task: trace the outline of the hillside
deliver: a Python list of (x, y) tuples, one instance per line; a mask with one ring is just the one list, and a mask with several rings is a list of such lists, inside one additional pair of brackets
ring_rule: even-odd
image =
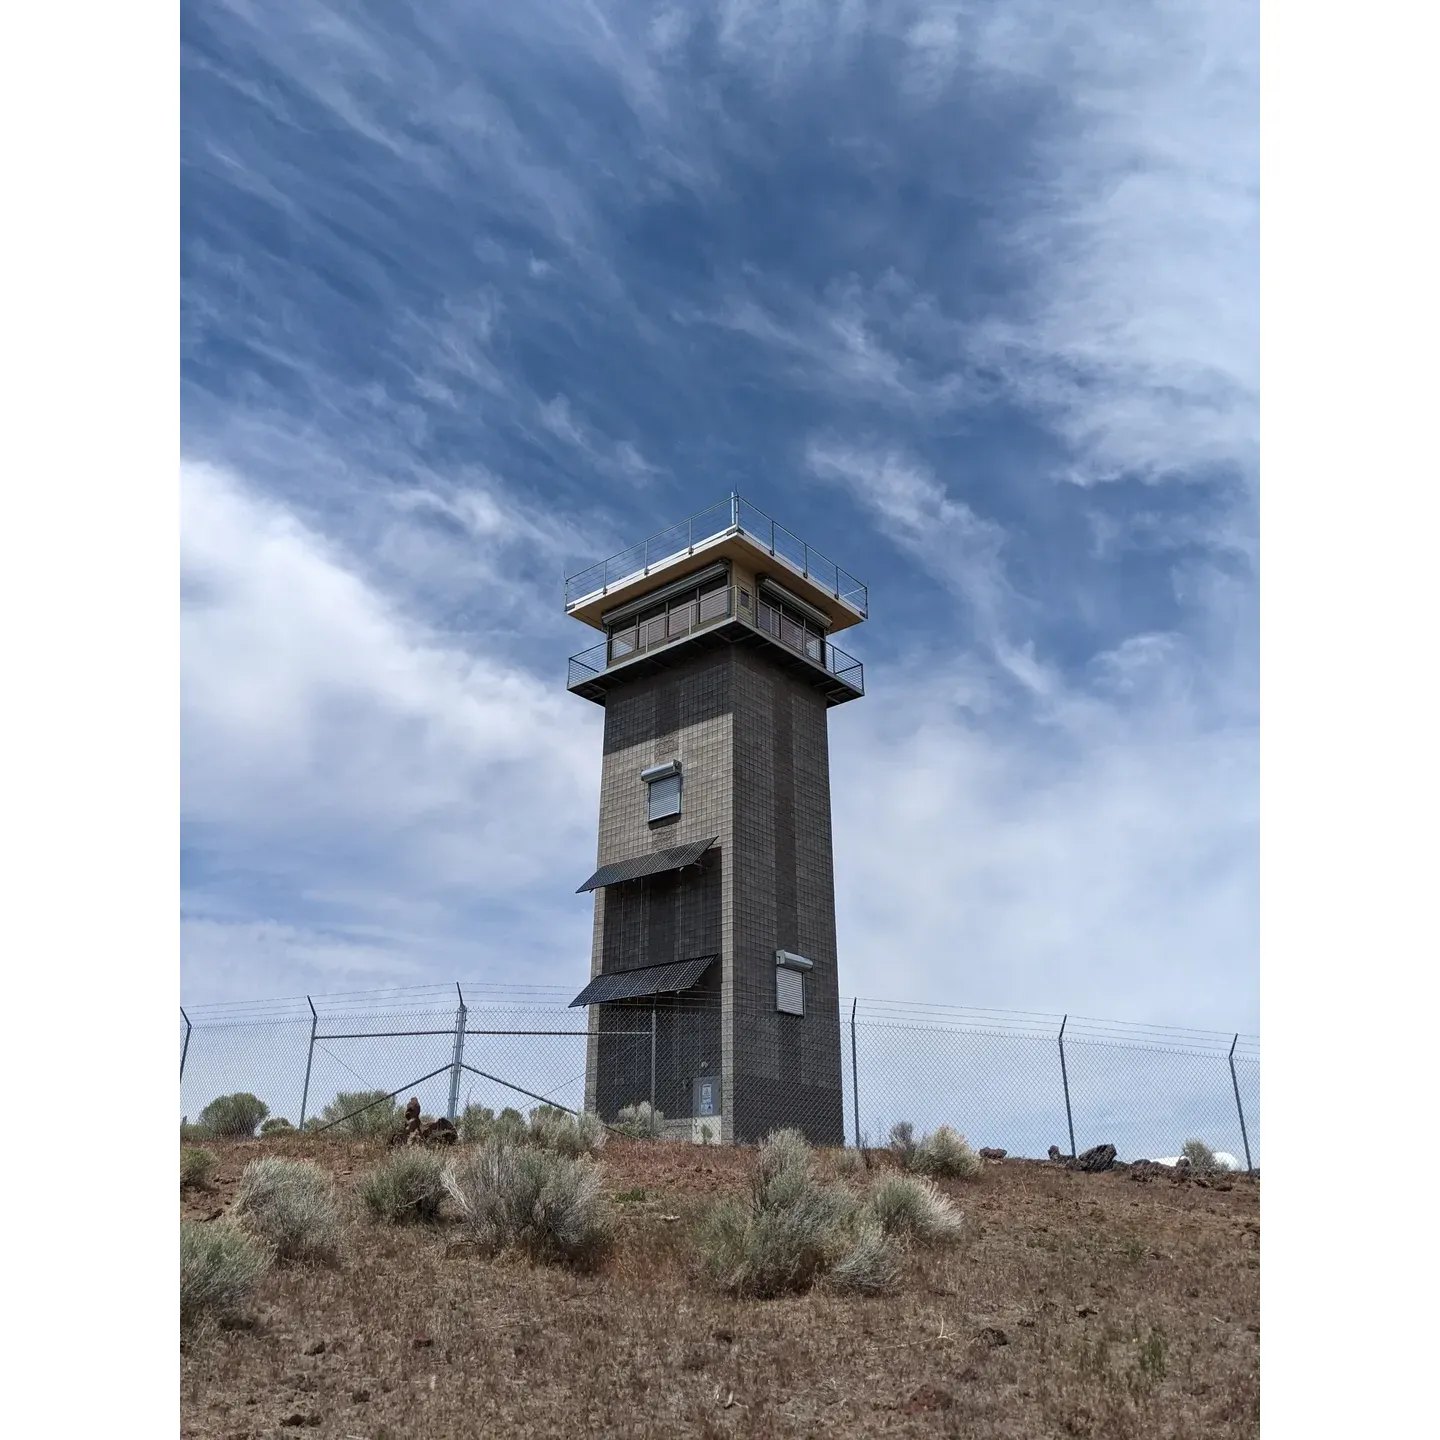
[[(745, 1187), (755, 1152), (611, 1140), (598, 1160), (617, 1219), (618, 1243), (606, 1264), (590, 1275), (475, 1254), (452, 1219), (431, 1227), (389, 1228), (355, 1216), (335, 1268), (272, 1269), (259, 1286), (248, 1325), (199, 1338), (182, 1355), (182, 1435), (197, 1440), (303, 1434), (338, 1437), (609, 1436), (753, 1436), (1236, 1437), (1258, 1434), (1259, 1184), (1244, 1177), (1134, 1180), (1125, 1169), (1091, 1176), (1033, 1160), (989, 1162), (978, 1180), (941, 1182), (969, 1222), (958, 1246), (909, 1254), (894, 1294), (845, 1297), (820, 1289), (796, 1298), (737, 1301), (711, 1291), (694, 1266), (693, 1221), (708, 1202)], [(219, 1160), (208, 1189), (182, 1191), (182, 1219), (223, 1217), (245, 1163), (259, 1154), (307, 1155), (331, 1170), (345, 1189), (384, 1155), (383, 1147), (296, 1138), (209, 1143)]]

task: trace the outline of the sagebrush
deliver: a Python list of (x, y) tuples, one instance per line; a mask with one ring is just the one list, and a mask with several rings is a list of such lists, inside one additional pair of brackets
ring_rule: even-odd
[(1193, 1170), (1204, 1172), (1212, 1172), (1221, 1168), (1212, 1149), (1203, 1140), (1192, 1138), (1184, 1143), (1181, 1153), (1189, 1162)]
[(331, 1263), (338, 1257), (342, 1234), (342, 1218), (338, 1197), (330, 1177), (314, 1163), (269, 1156), (249, 1162), (242, 1174), (230, 1213), (238, 1223), (272, 1249), (277, 1259), (287, 1263)]
[(748, 1201), (732, 1197), (715, 1204), (702, 1219), (697, 1235), (701, 1266), (712, 1281), (722, 1289), (737, 1296), (764, 1298), (802, 1292), (824, 1279), (839, 1288), (865, 1292), (884, 1290), (896, 1277), (898, 1262), (893, 1241), (871, 1216), (862, 1214), (856, 1197), (842, 1184), (822, 1184), (816, 1179), (811, 1148), (797, 1130), (782, 1130), (767, 1137), (759, 1146)]
[(411, 1146), (393, 1152), (362, 1179), (358, 1188), (361, 1200), (373, 1218), (393, 1224), (432, 1222), (438, 1219), (444, 1194), (443, 1174), (444, 1162), (433, 1152)]
[(295, 1127), (286, 1117), (273, 1117), (266, 1120), (261, 1124), (259, 1132), (261, 1136), (268, 1136), (294, 1132)]
[(531, 1111), (529, 1127), (531, 1142), (573, 1159), (582, 1155), (596, 1155), (603, 1146), (606, 1136), (605, 1128), (595, 1114), (587, 1112), (573, 1113), (551, 1106), (541, 1106)]
[(959, 1238), (963, 1227), (963, 1217), (931, 1181), (900, 1174), (888, 1174), (877, 1180), (867, 1200), (868, 1208), (883, 1232), (889, 1235), (913, 1239), (922, 1243), (946, 1243)]
[(329, 1127), (326, 1133), (341, 1137), (363, 1139), (392, 1133), (401, 1127), (403, 1112), (396, 1100), (385, 1092), (376, 1091), (340, 1092), (322, 1111), (318, 1119), (307, 1123), (307, 1128)]
[(914, 1148), (907, 1167), (923, 1174), (939, 1177), (968, 1179), (977, 1177), (983, 1169), (983, 1161), (964, 1138), (948, 1125), (941, 1125), (934, 1133), (927, 1136)]
[(524, 1116), (514, 1107), (504, 1107), (497, 1116), (490, 1108), (472, 1104), (466, 1106), (456, 1124), (460, 1138), (466, 1144), (501, 1143), (524, 1143), (529, 1137), (529, 1127)]
[(487, 1252), (515, 1247), (533, 1259), (581, 1266), (596, 1262), (610, 1246), (611, 1227), (597, 1168), (589, 1158), (574, 1158), (540, 1147), (491, 1142), (452, 1160), (444, 1172), (444, 1184), (472, 1239)]
[(213, 1152), (202, 1148), (182, 1147), (180, 1154), (180, 1185), (181, 1189), (206, 1187), (211, 1173), (218, 1161)]
[(253, 1137), (257, 1127), (269, 1114), (269, 1106), (257, 1097), (247, 1092), (217, 1097), (202, 1110), (199, 1117), (200, 1125), (211, 1135), (230, 1138)]
[(665, 1114), (652, 1106), (647, 1099), (637, 1103), (624, 1106), (617, 1112), (614, 1128), (629, 1137), (637, 1139), (658, 1139), (663, 1132), (665, 1122)]
[(234, 1225), (223, 1221), (211, 1223), (184, 1221), (180, 1230), (180, 1321), (183, 1336), (207, 1321), (228, 1325), (241, 1319), (253, 1291), (271, 1262), (266, 1249)]

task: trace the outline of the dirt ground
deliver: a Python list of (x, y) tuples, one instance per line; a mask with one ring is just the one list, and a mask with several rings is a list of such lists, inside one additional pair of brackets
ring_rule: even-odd
[[(474, 1254), (453, 1224), (397, 1229), (354, 1218), (345, 1255), (336, 1269), (274, 1269), (261, 1284), (249, 1325), (204, 1336), (182, 1354), (181, 1437), (210, 1440), (313, 1434), (339, 1440), (499, 1436), (744, 1437), (856, 1436), (1053, 1437), (1250, 1437), (1259, 1434), (1259, 1184), (1242, 1176), (1205, 1181), (1133, 1180), (1125, 1170), (1092, 1176), (1029, 1160), (991, 1162), (977, 1181), (942, 1183), (970, 1222), (958, 1247), (912, 1254), (894, 1295), (860, 1299), (821, 1292), (786, 1300), (737, 1301), (712, 1293), (695, 1272), (688, 1229), (705, 1203), (746, 1183), (753, 1151), (611, 1141), (600, 1161), (619, 1222), (616, 1250), (601, 1270), (587, 1276)], [(307, 1154), (329, 1167), (347, 1190), (383, 1150), (297, 1137), (278, 1141), (210, 1142), (220, 1161), (208, 1190), (182, 1192), (182, 1217), (203, 1220), (223, 1215), (245, 1162), (262, 1153)]]

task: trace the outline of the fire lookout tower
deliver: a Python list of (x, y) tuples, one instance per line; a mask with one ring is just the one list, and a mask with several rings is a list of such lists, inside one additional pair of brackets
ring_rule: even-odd
[(589, 1007), (586, 1103), (608, 1121), (624, 1105), (647, 1099), (666, 1115), (668, 1133), (744, 1143), (788, 1124), (822, 1146), (844, 1143), (827, 719), (829, 708), (863, 695), (863, 667), (831, 641), (831, 635), (868, 617), (867, 588), (737, 495), (565, 581), (566, 613), (604, 633), (602, 642), (569, 660), (568, 689), (605, 708), (597, 870), (578, 890), (595, 894), (590, 982), (571, 1003)]

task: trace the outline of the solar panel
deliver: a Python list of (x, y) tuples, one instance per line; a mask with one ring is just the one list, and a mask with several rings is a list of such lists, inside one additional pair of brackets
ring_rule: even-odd
[(717, 837), (711, 838), (600, 867), (591, 877), (578, 888), (576, 893), (582, 893), (625, 881), (679, 869), (698, 863), (702, 855), (715, 844)]
[(600, 975), (594, 978), (571, 1003), (570, 1008), (658, 994), (680, 993), (693, 987), (718, 959), (717, 954), (704, 957)]

